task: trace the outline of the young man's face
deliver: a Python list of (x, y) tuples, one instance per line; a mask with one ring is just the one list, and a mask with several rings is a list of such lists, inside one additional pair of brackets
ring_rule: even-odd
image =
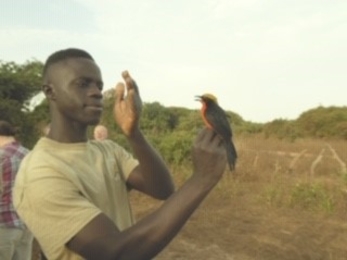
[(94, 61), (84, 58), (73, 58), (59, 63), (53, 68), (52, 75), (52, 82), (55, 93), (54, 99), (52, 100), (54, 103), (54, 109), (57, 109), (60, 115), (64, 117), (64, 120), (67, 120), (73, 123), (79, 123), (87, 125), (94, 125), (99, 122), (102, 111), (102, 92), (103, 84), (100, 70)]

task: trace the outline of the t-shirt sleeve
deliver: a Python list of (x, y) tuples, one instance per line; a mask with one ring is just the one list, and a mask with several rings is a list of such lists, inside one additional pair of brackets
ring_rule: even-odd
[(53, 172), (45, 172), (45, 176), (25, 184), (24, 186), (16, 186), (14, 190), (14, 204), (19, 215), (42, 246), (47, 256), (60, 255), (62, 249), (68, 241), (72, 238), (85, 226), (94, 218), (102, 212), (80, 194), (76, 187), (70, 181), (60, 174)]
[(113, 152), (117, 162), (118, 167), (123, 176), (124, 179), (127, 180), (130, 174), (139, 163), (131, 154), (122, 147), (116, 143), (113, 142)]

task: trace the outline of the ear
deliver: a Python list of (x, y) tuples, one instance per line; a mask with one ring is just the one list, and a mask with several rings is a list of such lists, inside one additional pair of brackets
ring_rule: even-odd
[(45, 95), (47, 99), (51, 100), (55, 100), (56, 98), (55, 92), (53, 86), (54, 85), (48, 84), (43, 84), (42, 86), (42, 90)]

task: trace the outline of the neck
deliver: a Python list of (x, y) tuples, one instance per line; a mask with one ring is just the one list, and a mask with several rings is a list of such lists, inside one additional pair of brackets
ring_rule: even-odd
[(88, 138), (87, 137), (87, 126), (76, 123), (70, 123), (72, 122), (67, 123), (59, 122), (52, 121), (51, 124), (50, 130), (47, 136), (49, 138), (58, 142), (65, 143), (75, 143), (86, 142)]
[(15, 138), (12, 136), (0, 136), (0, 147), (2, 147), (10, 143), (15, 141)]

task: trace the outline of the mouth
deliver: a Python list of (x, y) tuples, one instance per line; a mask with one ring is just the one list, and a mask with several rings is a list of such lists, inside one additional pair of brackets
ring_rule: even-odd
[(96, 111), (100, 111), (100, 113), (103, 109), (103, 106), (101, 105), (85, 105), (85, 108), (90, 109)]

